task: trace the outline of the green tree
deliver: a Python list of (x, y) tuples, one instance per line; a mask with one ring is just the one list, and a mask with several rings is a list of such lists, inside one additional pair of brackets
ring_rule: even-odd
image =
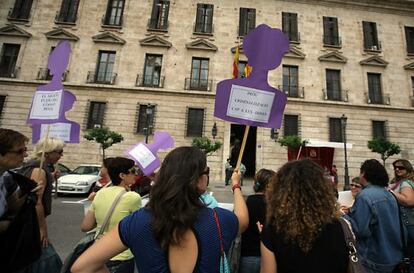
[(387, 140), (383, 138), (375, 138), (369, 141), (368, 142), (368, 147), (372, 152), (379, 153), (383, 162), (384, 167), (386, 159), (393, 155), (400, 154), (401, 150), (400, 146)]
[(89, 141), (94, 141), (101, 145), (100, 146), (102, 150), (102, 158), (105, 159), (105, 150), (110, 147), (114, 144), (119, 143), (123, 140), (123, 136), (120, 134), (116, 132), (110, 130), (109, 128), (105, 127), (97, 127), (87, 131), (83, 137)]
[(198, 137), (193, 139), (192, 144), (193, 147), (197, 147), (203, 151), (206, 155), (207, 156), (211, 155), (213, 153), (217, 150), (221, 148), (222, 144), (220, 141), (214, 141), (214, 144), (209, 138), (205, 137)]
[(302, 140), (302, 138), (296, 135), (287, 135), (289, 136), (285, 136), (277, 141), (282, 147), (284, 146), (293, 149), (297, 149), (301, 146), (305, 145), (310, 141), (306, 140), (308, 139)]

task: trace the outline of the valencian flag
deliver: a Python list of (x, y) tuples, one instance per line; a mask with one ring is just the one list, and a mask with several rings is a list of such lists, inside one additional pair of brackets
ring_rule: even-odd
[(237, 46), (235, 53), (233, 65), (233, 79), (238, 78), (238, 71), (239, 55), (239, 46)]

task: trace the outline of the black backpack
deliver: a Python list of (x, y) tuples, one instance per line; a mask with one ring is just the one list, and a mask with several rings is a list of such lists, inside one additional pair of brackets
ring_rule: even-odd
[(39, 226), (36, 211), (37, 195), (31, 192), (37, 185), (37, 183), (22, 175), (9, 171), (9, 173), (18, 185), (22, 196), (25, 195), (25, 199), (23, 204), (16, 214), (12, 216), (10, 225), (6, 231), (0, 234), (0, 264), (3, 272), (14, 272), (22, 269), (31, 264), (39, 258), (42, 251), (41, 247)]

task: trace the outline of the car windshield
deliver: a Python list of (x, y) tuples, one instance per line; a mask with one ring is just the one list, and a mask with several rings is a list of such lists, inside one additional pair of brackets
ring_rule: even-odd
[(82, 175), (85, 174), (98, 175), (99, 171), (100, 168), (95, 166), (79, 166), (81, 167), (77, 167), (73, 172), (73, 174), (78, 174)]

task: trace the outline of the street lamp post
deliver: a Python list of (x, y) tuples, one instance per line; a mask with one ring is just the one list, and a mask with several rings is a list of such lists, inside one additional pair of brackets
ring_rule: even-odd
[(344, 165), (344, 177), (345, 181), (344, 186), (344, 190), (348, 190), (350, 189), (349, 178), (348, 168), (347, 155), (347, 150), (346, 131), (347, 122), (347, 118), (344, 113), (341, 117), (342, 133), (343, 137), (344, 149), (345, 164)]
[(146, 110), (146, 120), (145, 137), (145, 143), (148, 143), (148, 137), (150, 133), (150, 120), (153, 114), (153, 108), (151, 104), (148, 104)]
[(217, 135), (218, 131), (217, 126), (215, 121), (214, 124), (215, 125), (213, 125), (211, 133), (213, 137), (214, 140)]

